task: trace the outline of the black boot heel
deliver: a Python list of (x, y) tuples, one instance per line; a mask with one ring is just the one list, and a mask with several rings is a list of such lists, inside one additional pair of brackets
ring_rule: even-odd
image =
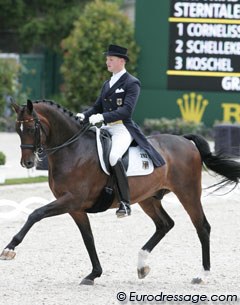
[(120, 202), (120, 204), (119, 208), (116, 212), (116, 214), (118, 218), (122, 218), (128, 216), (132, 215), (131, 214), (131, 209), (129, 204), (126, 204), (122, 202)]

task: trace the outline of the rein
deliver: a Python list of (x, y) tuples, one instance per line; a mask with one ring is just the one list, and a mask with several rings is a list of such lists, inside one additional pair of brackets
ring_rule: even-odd
[(84, 135), (89, 129), (92, 125), (88, 123), (89, 124), (84, 125), (82, 129), (80, 130), (65, 142), (63, 144), (50, 148), (45, 149), (46, 152), (49, 156), (49, 154), (53, 154), (60, 149), (61, 149), (77, 141), (80, 135)]

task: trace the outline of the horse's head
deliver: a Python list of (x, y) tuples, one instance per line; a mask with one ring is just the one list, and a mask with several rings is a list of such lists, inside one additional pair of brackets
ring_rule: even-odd
[(35, 161), (37, 160), (38, 153), (42, 152), (41, 133), (41, 124), (38, 116), (36, 112), (33, 107), (33, 103), (28, 99), (27, 105), (22, 106), (12, 103), (13, 108), (17, 114), (16, 126), (16, 130), (19, 135), (21, 140), (21, 145), (20, 145), (22, 152), (21, 163), (22, 167), (31, 168), (35, 165)]

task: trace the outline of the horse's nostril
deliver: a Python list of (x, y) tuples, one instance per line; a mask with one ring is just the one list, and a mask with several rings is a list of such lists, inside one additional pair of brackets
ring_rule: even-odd
[(32, 161), (27, 161), (26, 164), (27, 169), (28, 168), (32, 168), (34, 166), (34, 162)]

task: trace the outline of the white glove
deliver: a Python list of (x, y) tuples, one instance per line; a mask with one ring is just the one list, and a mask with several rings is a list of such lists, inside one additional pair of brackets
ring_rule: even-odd
[(104, 119), (103, 115), (98, 113), (98, 114), (91, 115), (89, 118), (89, 123), (93, 125), (94, 125), (96, 124), (104, 121)]
[(85, 115), (82, 113), (78, 113), (77, 112), (76, 117), (78, 117), (80, 121), (83, 121), (85, 119)]

